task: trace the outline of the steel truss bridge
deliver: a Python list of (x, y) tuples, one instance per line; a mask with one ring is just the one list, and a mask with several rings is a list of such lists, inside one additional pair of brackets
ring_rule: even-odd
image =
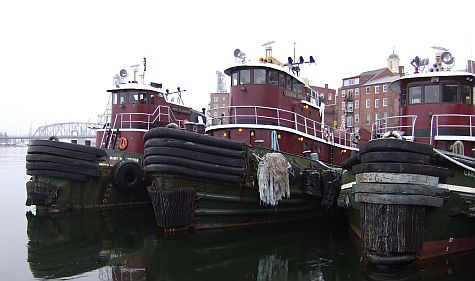
[(12, 136), (4, 134), (0, 134), (0, 143), (9, 143), (11, 142), (16, 143), (17, 141), (24, 142), (25, 140), (38, 139), (48, 139), (53, 136), (54, 136), (61, 140), (65, 139), (70, 140), (75, 140), (79, 143), (83, 142), (87, 139), (91, 140), (95, 140), (95, 130), (101, 127), (98, 123), (78, 122), (68, 122), (66, 123), (60, 123), (50, 124), (38, 127), (36, 131), (32, 135), (16, 136)]

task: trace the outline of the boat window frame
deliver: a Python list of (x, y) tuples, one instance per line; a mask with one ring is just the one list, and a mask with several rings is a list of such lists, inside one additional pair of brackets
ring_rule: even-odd
[[(440, 83), (441, 93), (442, 93), (441, 98), (441, 103), (448, 104), (456, 104), (458, 103), (459, 89), (459, 83), (452, 83), (449, 82), (445, 83)], [(445, 98), (444, 92), (445, 94), (444, 88), (448, 86), (455, 86), (456, 88), (455, 97), (455, 101), (444, 101), (444, 96)]]
[(122, 91), (118, 93), (119, 95), (118, 100), (118, 104), (123, 105), (127, 103), (128, 93), (127, 91)]
[[(423, 84), (423, 90), (422, 88), (423, 95), (422, 104), (436, 104), (441, 102), (441, 94), (440, 85), (438, 84), (434, 84), (426, 83), (428, 84)], [(432, 88), (437, 89), (437, 96), (436, 94), (437, 100), (435, 101), (427, 102), (426, 95), (426, 88), (428, 88), (428, 87)]]
[[(419, 104), (423, 104), (422, 98), (423, 96), (423, 84), (422, 84), (416, 83), (418, 84), (411, 84), (407, 86), (407, 103), (405, 104), (410, 105)], [(420, 89), (419, 94), (419, 102), (412, 102), (411, 99), (411, 88), (418, 88)]]
[[(279, 71), (274, 69), (269, 69), (267, 72), (267, 80), (269, 85), (278, 86), (279, 86)], [(275, 76), (274, 79), (271, 79), (271, 74), (275, 74), (276, 78)]]
[[(267, 72), (265, 68), (254, 68), (252, 72), (252, 84), (257, 85), (263, 85), (267, 84)], [(263, 76), (260, 78), (263, 78), (263, 83), (256, 83), (256, 73), (262, 71), (263, 71)]]
[[(463, 104), (469, 104), (469, 105), (473, 104), (473, 87), (470, 85), (465, 84), (461, 84), (460, 91), (460, 102)], [(469, 89), (469, 91), (468, 96), (465, 96), (464, 93), (464, 89), (465, 87)], [(467, 101), (469, 102), (466, 102)]]
[(238, 84), (239, 79), (238, 79), (239, 77), (238, 72), (239, 74), (238, 70), (233, 70), (231, 73), (231, 86), (237, 86)]
[(118, 104), (118, 94), (115, 92), (113, 92), (111, 93), (112, 105), (114, 105)]
[[(138, 104), (139, 102), (139, 92), (137, 91), (130, 91), (128, 94), (128, 104)], [(132, 99), (135, 95), (135, 100), (132, 100)]]
[[(247, 85), (251, 84), (251, 69), (249, 68), (245, 68), (243, 69), (239, 69), (238, 81), (239, 85)], [(248, 73), (248, 79), (247, 81), (243, 81), (243, 77), (244, 77), (243, 73), (246, 73), (244, 72)]]

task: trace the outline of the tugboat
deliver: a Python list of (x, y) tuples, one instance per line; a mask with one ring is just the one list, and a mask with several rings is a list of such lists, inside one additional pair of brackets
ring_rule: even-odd
[(325, 124), (325, 106), (322, 96), (309, 86), (308, 80), (300, 77), (300, 66), (304, 64), (315, 64), (315, 59), (311, 55), (307, 62), (301, 55), (298, 61), (289, 57), (288, 62), (284, 64), (272, 56), (272, 42), (267, 42), (265, 46), (266, 56), (259, 59), (259, 62), (253, 63), (246, 60), (245, 55), (241, 50), (236, 49), (234, 54), (238, 62), (224, 71), (231, 79), (231, 93), (230, 106), (222, 109), (229, 113), (223, 116), (210, 117), (210, 125), (205, 129), (208, 134), (217, 137), (241, 141), (251, 145), (255, 145), (301, 155), (305, 152), (311, 153), (316, 158), (328, 164), (339, 165), (350, 157), (351, 151), (356, 151), (356, 144), (361, 137), (357, 134), (351, 133), (347, 130), (337, 129)]
[(423, 260), (471, 250), (475, 250), (475, 159), (472, 155), (475, 147), (475, 138), (473, 121), (475, 117), (474, 96), (475, 74), (465, 71), (450, 71), (454, 64), (454, 56), (446, 49), (438, 48), (435, 63), (429, 68), (428, 59), (414, 58), (411, 63), (415, 69), (414, 74), (404, 75), (390, 84), (391, 89), (400, 94), (400, 116), (377, 119), (373, 127), (372, 140), (359, 147), (359, 152), (342, 165), (355, 175), (354, 177), (346, 173), (338, 204), (346, 208), (351, 227), (361, 239), (366, 255), (370, 262), (378, 266), (400, 266), (410, 264), (417, 260)]
[(233, 53), (240, 63), (225, 70), (232, 80), (229, 115), (210, 117), (204, 135), (167, 128), (155, 128), (145, 133), (144, 167), (153, 184), (148, 188), (156, 214), (158, 226), (168, 231), (188, 229), (219, 228), (273, 223), (313, 217), (327, 214), (335, 209), (340, 187), (341, 169), (332, 165), (341, 163), (349, 157), (351, 150), (356, 150), (351, 134), (341, 130), (334, 130), (324, 123), (324, 104), (317, 93), (299, 77), (299, 64), (314, 63), (314, 59), (294, 63), (291, 58), (285, 66), (272, 57), (270, 45), (266, 45), (267, 56), (254, 65), (246, 61), (242, 52), (238, 49)]
[(163, 90), (160, 83), (145, 83), (146, 59), (144, 58), (143, 71), (138, 82), (138, 65), (133, 66), (134, 78), (130, 79), (126, 69), (122, 69), (114, 78), (114, 86), (108, 91), (111, 95), (103, 128), (98, 129), (96, 135), (96, 147), (60, 142), (54, 135), (48, 140), (31, 140), (26, 157), (27, 174), (33, 176), (27, 183), (27, 205), (35, 205), (38, 212), (66, 211), (118, 207), (126, 207), (151, 204), (146, 188), (147, 182), (142, 166), (143, 153), (144, 149), (143, 136), (149, 129), (173, 124), (182, 129), (187, 121), (199, 123), (204, 127), (205, 119), (204, 114), (183, 105), (181, 96), (182, 90), (178, 87), (176, 91)]

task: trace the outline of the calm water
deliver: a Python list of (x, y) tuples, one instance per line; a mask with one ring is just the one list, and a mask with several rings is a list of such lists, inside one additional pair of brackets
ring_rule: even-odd
[(25, 175), (25, 147), (10, 148), (0, 147), (0, 175), (3, 193), (0, 200), (1, 231), (0, 280), (264, 280), (428, 280), (475, 280), (475, 253), (446, 258), (415, 266), (398, 274), (378, 273), (366, 266), (355, 241), (342, 220), (336, 218), (305, 223), (280, 225), (248, 229), (186, 233), (167, 237), (156, 230), (152, 209), (111, 211), (82, 214), (35, 216), (33, 210), (24, 205), (26, 197), (25, 184), (29, 177)]

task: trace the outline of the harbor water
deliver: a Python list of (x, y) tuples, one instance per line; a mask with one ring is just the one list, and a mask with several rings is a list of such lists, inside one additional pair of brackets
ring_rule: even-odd
[(369, 266), (363, 258), (359, 242), (349, 229), (344, 218), (339, 216), (303, 222), (242, 229), (234, 229), (164, 234), (157, 229), (152, 208), (98, 211), (78, 214), (58, 214), (38, 215), (33, 208), (25, 206), (26, 196), (25, 184), (29, 177), (25, 172), (26, 147), (0, 147), (0, 175), (3, 194), (0, 198), (1, 248), (0, 258), (1, 280), (200, 280), (326, 280), (475, 280), (475, 253), (469, 253), (418, 263), (400, 272), (389, 272)]

